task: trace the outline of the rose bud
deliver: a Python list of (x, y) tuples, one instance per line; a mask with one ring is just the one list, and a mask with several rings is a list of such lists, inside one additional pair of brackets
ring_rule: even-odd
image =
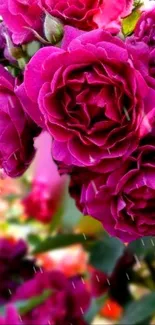
[(46, 38), (50, 43), (55, 44), (59, 42), (62, 39), (63, 35), (63, 26), (61, 22), (56, 18), (51, 16), (52, 15), (47, 14), (45, 17), (44, 26), (44, 33), (46, 37)]

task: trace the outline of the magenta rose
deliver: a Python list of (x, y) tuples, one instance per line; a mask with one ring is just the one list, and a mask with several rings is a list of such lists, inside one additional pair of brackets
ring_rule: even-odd
[(69, 279), (66, 278), (63, 273), (57, 271), (39, 273), (31, 280), (26, 282), (18, 289), (16, 294), (13, 298), (13, 301), (23, 300), (32, 298), (40, 295), (46, 290), (51, 290), (51, 294), (47, 300), (39, 306), (34, 308), (31, 312), (27, 312), (22, 318), (24, 323), (34, 325), (43, 324), (47, 325), (50, 323), (56, 325), (67, 325), (71, 324), (78, 325), (87, 325), (83, 318), (84, 313), (86, 312), (89, 306), (90, 300), (90, 295), (82, 281), (80, 277), (77, 277)]
[(84, 213), (92, 216), (101, 221), (106, 230), (113, 236), (115, 236), (127, 242), (145, 236), (155, 236), (155, 203), (154, 199), (155, 193), (155, 161), (154, 159), (155, 155), (154, 136), (151, 140), (150, 135), (148, 138), (144, 138), (139, 148), (132, 158), (118, 169), (109, 175), (103, 175), (92, 180), (83, 186), (81, 196), (81, 202), (84, 208)]
[(136, 37), (134, 35), (126, 39), (126, 45), (131, 56), (134, 64), (135, 68), (138, 69), (143, 76), (145, 80), (150, 88), (155, 89), (155, 47), (149, 47), (145, 42), (141, 41)]
[(141, 41), (142, 41), (151, 47), (154, 47), (155, 45), (155, 3), (151, 10), (147, 10), (143, 12), (136, 26), (134, 33), (135, 37), (136, 37)]
[(144, 11), (141, 16), (136, 26), (134, 33), (134, 35), (126, 39), (126, 44), (132, 56), (134, 64), (141, 72), (144, 76), (149, 86), (155, 89), (155, 4), (154, 4), (151, 10)]
[(40, 5), (43, 10), (45, 10), (52, 15), (62, 20), (63, 23), (78, 28), (82, 30), (90, 30), (98, 28), (103, 28), (107, 29), (112, 32), (117, 33), (120, 29), (120, 18), (130, 14), (131, 10), (132, 10), (133, 0), (121, 0), (117, 1), (113, 0), (83, 0), (85, 1), (77, 0), (68, 0), (70, 1), (62, 0), (40, 0)]
[(28, 249), (26, 243), (22, 240), (15, 241), (14, 239), (6, 238), (0, 238), (0, 278), (4, 280), (0, 282), (0, 306), (5, 304), (9, 302), (15, 292), (22, 282), (33, 278), (34, 274), (34, 268), (37, 272), (37, 268), (33, 259), (29, 259), (27, 255), (28, 253)]
[(42, 11), (40, 7), (38, 5), (36, 0), (27, 0), (23, 1), (17, 0), (1, 0), (0, 3), (0, 14), (2, 17), (4, 22), (8, 28), (12, 33), (12, 38), (15, 44), (22, 44), (26, 42), (30, 41), (34, 39), (34, 35), (30, 29), (32, 29), (40, 33), (42, 30)]
[(25, 79), (24, 84), (17, 90), (17, 94), (25, 104), (24, 93), (29, 97), (34, 105), (38, 104), (38, 110), (34, 110), (27, 106), (27, 111), (34, 120), (39, 123), (41, 115), (46, 127), (54, 139), (53, 146), (53, 153), (54, 159), (67, 165), (84, 166), (90, 167), (94, 169), (108, 171), (116, 167), (120, 163), (121, 159), (126, 159), (135, 149), (139, 141), (139, 127), (144, 114), (144, 102), (148, 89), (142, 76), (134, 67), (124, 43), (120, 39), (113, 37), (108, 33), (101, 30), (97, 30), (83, 34), (75, 39), (67, 46), (67, 33), (78, 33), (73, 29), (68, 27), (66, 33), (63, 43), (67, 50), (54, 47), (47, 47), (39, 50), (30, 61), (27, 66), (25, 73)]
[(28, 167), (31, 162), (35, 152), (33, 143), (35, 135), (38, 135), (39, 130), (38, 128), (25, 113), (18, 99), (15, 94), (14, 90), (15, 86), (15, 80), (9, 72), (5, 70), (1, 65), (0, 68), (0, 131), (0, 167), (3, 168), (6, 174), (11, 177), (16, 177), (21, 175)]

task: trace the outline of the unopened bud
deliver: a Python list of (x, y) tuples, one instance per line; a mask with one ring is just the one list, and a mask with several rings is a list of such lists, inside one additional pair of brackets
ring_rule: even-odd
[(63, 24), (56, 18), (48, 14), (47, 13), (45, 18), (44, 25), (44, 30), (45, 36), (48, 41), (53, 44), (56, 44), (62, 39), (63, 35)]
[(22, 48), (14, 45), (9, 35), (5, 33), (4, 35), (5, 37), (8, 51), (11, 57), (17, 60), (22, 57), (24, 56), (24, 54)]

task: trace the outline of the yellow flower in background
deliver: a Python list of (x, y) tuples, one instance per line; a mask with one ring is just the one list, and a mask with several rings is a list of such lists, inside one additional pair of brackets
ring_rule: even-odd
[(92, 235), (98, 233), (103, 232), (103, 227), (100, 222), (96, 220), (89, 216), (83, 216), (80, 220), (79, 224), (77, 226), (77, 232), (79, 232), (83, 233), (87, 235)]

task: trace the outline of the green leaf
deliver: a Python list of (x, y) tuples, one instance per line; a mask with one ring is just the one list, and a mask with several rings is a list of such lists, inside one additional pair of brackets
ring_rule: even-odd
[(91, 264), (96, 268), (104, 272), (105, 273), (110, 275), (113, 271), (118, 260), (123, 254), (124, 252), (125, 246), (122, 242), (115, 238), (110, 237), (106, 235), (105, 234), (103, 239), (96, 242), (92, 247), (90, 253), (90, 264)]
[(99, 312), (103, 306), (107, 298), (107, 295), (105, 294), (100, 297), (96, 299), (92, 299), (91, 304), (88, 311), (87, 312), (84, 317), (87, 323), (90, 324), (91, 324), (95, 317)]
[(155, 246), (155, 237), (149, 236), (150, 237), (145, 237), (134, 241), (128, 245), (127, 250), (128, 250), (133, 254), (139, 259), (142, 259), (147, 256), (153, 252), (154, 254)]
[(51, 294), (52, 293), (51, 290), (45, 290), (42, 295), (33, 297), (33, 298), (25, 302), (24, 301), (22, 302), (17, 303), (17, 308), (19, 311), (20, 315), (23, 315), (29, 312), (35, 308), (39, 305), (45, 302), (47, 299)]
[(78, 244), (79, 243), (84, 244), (86, 243), (86, 239), (89, 239), (80, 234), (60, 234), (55, 236), (47, 238), (40, 243), (36, 246), (33, 252), (33, 254), (45, 252), (49, 251), (53, 249), (56, 249), (69, 246), (74, 244)]
[(4, 195), (3, 198), (10, 203), (14, 202), (16, 200), (21, 198), (20, 195), (14, 194), (10, 194), (8, 195)]
[(41, 240), (41, 239), (37, 234), (31, 233), (30, 233), (27, 238), (30, 245), (34, 246), (34, 247), (40, 244)]
[[(17, 309), (20, 315), (23, 315), (29, 312), (35, 308), (39, 305), (45, 302), (47, 298), (51, 295), (52, 291), (50, 290), (45, 290), (42, 295), (39, 296), (35, 296), (32, 298), (31, 299), (18, 302), (15, 302), (14, 305)], [(5, 307), (1, 307), (0, 310), (0, 314), (5, 314)]]
[(120, 324), (124, 325), (134, 325), (139, 324), (142, 322), (146, 321), (148, 318), (153, 316), (155, 312), (155, 292), (152, 293), (144, 297), (137, 301), (135, 301), (129, 304), (126, 309), (123, 317), (120, 322)]
[(132, 11), (131, 15), (130, 15), (127, 17), (123, 19), (122, 24), (122, 31), (124, 36), (126, 37), (132, 34), (140, 17), (141, 13), (140, 12), (139, 7), (138, 7)]
[(51, 223), (49, 225), (49, 229), (50, 233), (54, 232), (58, 227), (59, 229), (60, 223), (61, 225), (61, 221), (63, 214), (63, 209), (61, 205), (58, 210), (52, 219)]

